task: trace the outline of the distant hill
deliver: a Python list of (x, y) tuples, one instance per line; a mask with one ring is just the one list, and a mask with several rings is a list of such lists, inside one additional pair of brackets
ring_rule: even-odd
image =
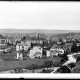
[[(65, 38), (70, 36), (70, 34), (73, 38), (76, 34), (80, 35), (80, 31), (78, 30), (52, 30), (48, 29), (50, 30), (42, 29), (0, 29), (0, 34), (5, 35), (9, 36), (7, 37), (12, 37), (16, 39), (23, 38), (21, 37), (26, 36), (28, 38), (33, 37), (38, 35), (38, 34), (43, 38), (51, 37), (60, 38), (64, 37)], [(80, 37), (80, 36), (79, 35), (79, 37)]]
[(78, 32), (76, 33), (72, 32), (70, 33), (66, 33), (53, 35), (50, 37), (61, 38), (66, 38), (71, 36), (72, 38), (77, 37), (79, 37), (80, 39), (80, 33)]
[(60, 34), (73, 32), (80, 32), (80, 30), (58, 30), (46, 29), (0, 29), (0, 33), (45, 33), (56, 34)]

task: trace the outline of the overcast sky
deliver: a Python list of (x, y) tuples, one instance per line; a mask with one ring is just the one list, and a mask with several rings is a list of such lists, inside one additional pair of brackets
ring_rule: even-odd
[(58, 29), (73, 30), (80, 30), (80, 2), (0, 2), (0, 29), (4, 28), (8, 28), (13, 29), (11, 28), (22, 29)]

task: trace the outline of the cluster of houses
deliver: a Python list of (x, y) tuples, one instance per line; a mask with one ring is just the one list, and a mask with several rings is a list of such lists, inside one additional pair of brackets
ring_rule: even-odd
[[(57, 55), (60, 54), (64, 54), (65, 49), (60, 46), (59, 46), (61, 44), (60, 43), (59, 41), (58, 44), (59, 44), (59, 45), (58, 45), (56, 44), (53, 45), (50, 49), (46, 49), (46, 50), (45, 49), (46, 47), (47, 46), (43, 46), (44, 39), (40, 38), (35, 38), (37, 39), (33, 39), (24, 41), (20, 41), (20, 43), (18, 43), (14, 42), (13, 44), (15, 48), (14, 53), (15, 54), (14, 58), (17, 59), (23, 60), (25, 56), (24, 56), (25, 54), (27, 58), (28, 57), (32, 59), (35, 58), (42, 58), (43, 56), (44, 49), (45, 51), (46, 51), (46, 58), (47, 57), (59, 56)], [(7, 43), (11, 43), (9, 39), (0, 39), (0, 53), (1, 51), (5, 51), (8, 52), (6, 51), (11, 50), (11, 47), (9, 47), (8, 48)], [(34, 44), (38, 44), (33, 46), (32, 46), (32, 42)], [(1, 48), (1, 46), (6, 46), (3, 48)], [(47, 41), (48, 43), (49, 45), (49, 41)]]
[[(49, 45), (45, 46), (44, 43), (44, 39), (38, 39), (40, 38), (36, 39), (33, 39), (29, 40), (21, 41), (18, 43), (15, 42), (17, 41), (14, 41), (13, 46), (14, 46), (14, 50), (13, 55), (14, 53), (14, 58), (18, 60), (24, 60), (25, 57), (27, 60), (27, 57), (31, 58), (29, 59), (40, 58), (44, 57), (43, 54), (45, 50), (46, 55), (44, 56), (48, 57), (52, 57), (60, 55), (59, 54), (63, 55), (68, 48), (68, 51), (71, 50), (72, 43), (67, 43), (63, 46), (59, 45), (61, 44), (61, 42), (57, 42), (57, 44), (53, 44), (50, 48), (50, 49), (47, 48), (48, 46)], [(4, 51), (7, 52), (13, 48), (13, 47), (10, 46), (10, 48), (7, 44), (7, 43), (11, 43), (12, 45), (12, 42), (8, 39), (0, 39), (0, 53)], [(72, 63), (76, 63), (76, 59), (77, 60), (74, 56), (77, 54), (80, 54), (79, 51), (78, 53), (74, 53), (74, 54), (67, 55), (68, 59), (62, 66), (68, 66), (68, 64)], [(49, 44), (49, 41), (46, 42)], [(79, 44), (76, 45), (79, 46)], [(31, 45), (34, 44), (36, 45)]]
[[(16, 45), (16, 49), (17, 59), (23, 59), (23, 54), (24, 56), (23, 51), (21, 54), (20, 50), (21, 52), (22, 50), (26, 52), (25, 53), (28, 57), (32, 59), (37, 58), (42, 58), (43, 57), (43, 53), (44, 47), (37, 45), (38, 46), (33, 46), (31, 49), (31, 42), (27, 41), (30, 42), (28, 44), (24, 43), (20, 43)], [(64, 49), (60, 47), (57, 46), (59, 45), (53, 45), (50, 50), (46, 50), (46, 57), (49, 57), (58, 56), (58, 54), (64, 54)]]

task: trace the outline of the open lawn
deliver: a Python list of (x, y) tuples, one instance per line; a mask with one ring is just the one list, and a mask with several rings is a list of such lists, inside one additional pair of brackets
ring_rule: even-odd
[(53, 58), (39, 59), (37, 58), (33, 59), (27, 58), (26, 60), (22, 60), (12, 61), (0, 61), (0, 71), (12, 70), (18, 67), (21, 68), (25, 68), (33, 64), (35, 64), (39, 66), (43, 65), (44, 61), (49, 60), (53, 61), (53, 63), (57, 63), (58, 62), (59, 64), (61, 59), (58, 57), (53, 57)]
[(8, 54), (4, 53), (6, 54), (0, 54), (0, 60), (7, 61), (16, 61), (15, 57), (14, 59), (14, 54)]

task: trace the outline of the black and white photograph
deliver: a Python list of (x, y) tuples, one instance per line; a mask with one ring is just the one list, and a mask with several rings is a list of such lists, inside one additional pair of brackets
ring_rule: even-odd
[[(19, 76), (17, 77), (22, 77), (20, 76), (24, 75), (24, 77), (32, 78), (31, 76), (33, 76), (33, 78), (50, 78), (55, 77), (55, 78), (62, 77), (62, 78), (69, 77), (69, 74), (71, 74), (72, 78), (76, 78), (76, 76), (76, 75), (80, 73), (80, 2), (55, 2), (57, 1), (49, 2), (50, 1), (44, 2), (34, 2), (30, 1), (24, 2), (18, 2), (12, 1), (14, 2), (8, 2), (4, 1), (6, 2), (0, 2), (0, 77), (4, 77), (5, 76), (9, 78), (10, 77), (15, 77), (15, 74)], [(77, 77), (78, 78), (79, 78), (79, 74)]]

